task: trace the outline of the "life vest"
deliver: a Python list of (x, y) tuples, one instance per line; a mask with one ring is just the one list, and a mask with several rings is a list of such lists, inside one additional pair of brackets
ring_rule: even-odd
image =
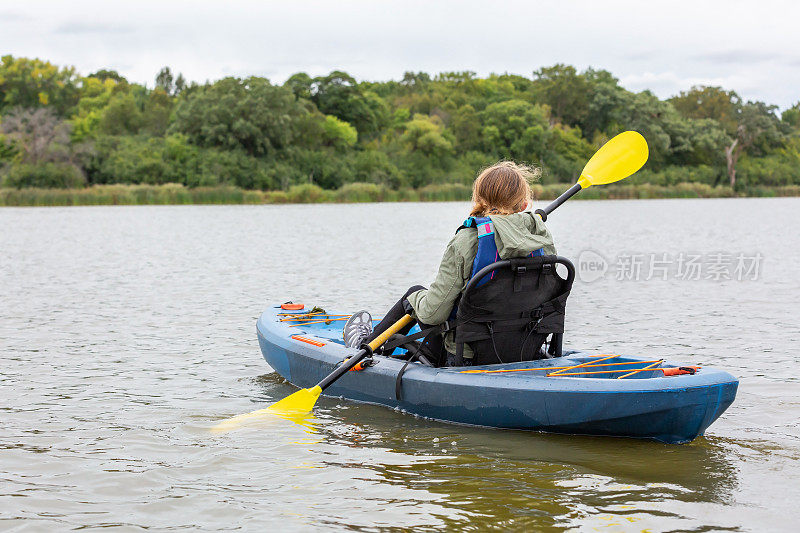
[[(483, 268), (491, 264), (500, 260), (498, 251), (494, 237), (494, 227), (490, 217), (468, 217), (456, 232), (471, 227), (476, 227), (477, 231), (478, 245), (475, 260), (474, 258), (470, 279), (478, 273)], [(449, 316), (449, 320), (453, 320), (456, 318), (457, 308), (460, 302), (460, 295), (456, 300), (452, 310)], [(494, 278), (496, 272), (492, 272), (489, 276), (484, 277), (476, 286), (480, 286)], [(543, 256), (543, 250), (541, 248), (530, 253), (528, 257)]]
[[(464, 222), (460, 229), (472, 227), (476, 227), (478, 243), (477, 252), (473, 264), (470, 278), (474, 276), (483, 268), (491, 264), (500, 260), (499, 255), (494, 236), (494, 227), (490, 217), (469, 217)], [(541, 248), (530, 253), (527, 257), (534, 257), (543, 255), (543, 249)], [(476, 285), (479, 286), (494, 278), (494, 271), (490, 276), (485, 277)]]

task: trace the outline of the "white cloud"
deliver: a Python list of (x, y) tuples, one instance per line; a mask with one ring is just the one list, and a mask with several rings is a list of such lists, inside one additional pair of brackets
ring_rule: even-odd
[(647, 72), (625, 76), (620, 79), (620, 84), (632, 91), (640, 91), (648, 89), (663, 98), (675, 95), (696, 85), (719, 86), (724, 88), (741, 87), (751, 89), (755, 88), (749, 80), (736, 75), (719, 77), (682, 77), (673, 72)]
[(115, 24), (111, 25), (103, 23), (67, 22), (56, 27), (53, 31), (54, 34), (81, 35), (92, 34), (102, 34), (117, 35), (131, 32), (135, 30), (134, 26)]

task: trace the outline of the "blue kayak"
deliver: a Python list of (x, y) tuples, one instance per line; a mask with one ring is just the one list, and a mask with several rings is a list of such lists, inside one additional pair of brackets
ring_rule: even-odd
[[(668, 443), (686, 443), (701, 435), (734, 401), (739, 381), (728, 372), (704, 366), (692, 374), (693, 368), (666, 361), (655, 361), (624, 356), (565, 351), (563, 356), (548, 359), (481, 366), (438, 368), (415, 362), (408, 365), (402, 376), (399, 399), (396, 392), (397, 378), (406, 361), (394, 357), (375, 355), (373, 366), (346, 374), (324, 391), (326, 395), (386, 406), (431, 419), (462, 424), (574, 434), (605, 435), (650, 439)], [(325, 320), (333, 314), (294, 320), (292, 313), (302, 314), (308, 311), (287, 311), (276, 305), (266, 310), (257, 321), (258, 339), (263, 356), (269, 365), (292, 384), (303, 388), (313, 386), (358, 350), (344, 347), (341, 334), (343, 322)]]

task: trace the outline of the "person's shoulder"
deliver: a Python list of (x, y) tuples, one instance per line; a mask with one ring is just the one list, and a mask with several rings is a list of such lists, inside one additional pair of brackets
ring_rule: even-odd
[(466, 257), (471, 254), (474, 255), (473, 248), (477, 247), (477, 229), (474, 227), (460, 228), (452, 237), (448, 243), (447, 250), (457, 256)]
[(462, 227), (458, 229), (451, 239), (450, 243), (454, 245), (462, 245), (476, 240), (477, 236), (477, 228), (473, 226), (474, 227)]
[(489, 217), (493, 222), (504, 221), (518, 221), (527, 220), (535, 216), (533, 212), (529, 211), (522, 211), (518, 212), (509, 214), (489, 215)]
[(533, 229), (536, 228), (538, 216), (529, 211), (524, 211), (511, 214), (491, 217), (495, 225), (518, 227), (525, 227), (529, 229)]

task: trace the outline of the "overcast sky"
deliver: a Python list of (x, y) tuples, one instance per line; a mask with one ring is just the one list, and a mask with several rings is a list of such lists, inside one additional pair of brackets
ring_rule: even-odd
[(0, 1), (0, 54), (43, 58), (60, 65), (74, 65), (84, 75), (101, 68), (113, 68), (131, 80), (152, 85), (155, 74), (164, 64), (198, 82), (229, 76), (259, 75), (281, 84), (290, 74), (304, 70), (313, 76), (341, 68), (361, 80), (399, 79), (406, 70), (437, 72), (468, 69), (482, 75), (507, 72), (529, 76), (537, 68), (561, 62), (583, 69), (590, 66), (609, 70), (630, 90), (650, 89), (663, 99), (697, 84), (712, 84), (735, 90), (745, 98), (762, 100), (786, 108), (800, 100), (800, 2), (751, 1), (565, 1), (367, 1), (345, 0), (229, 1), (138, 0), (134, 1)]

